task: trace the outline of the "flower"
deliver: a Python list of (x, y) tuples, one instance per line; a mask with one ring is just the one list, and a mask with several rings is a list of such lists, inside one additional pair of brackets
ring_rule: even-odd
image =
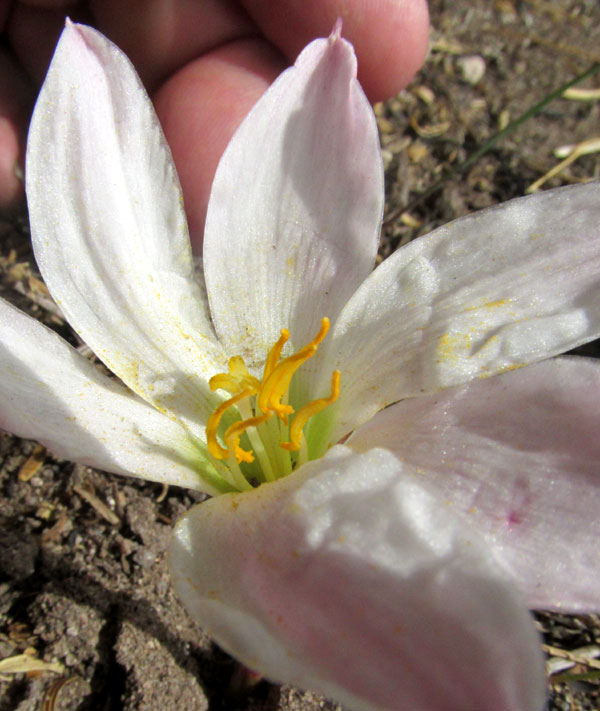
[(122, 382), (105, 376), (58, 336), (5, 302), (0, 302), (0, 425), (14, 433), (37, 439), (58, 454), (99, 468), (222, 494), (194, 508), (177, 524), (170, 555), (174, 584), (187, 608), (226, 650), (269, 678), (319, 690), (353, 709), (431, 711), (446, 709), (540, 710), (545, 692), (540, 651), (526, 605), (571, 610), (593, 609), (598, 603), (598, 445), (600, 368), (593, 360), (548, 358), (599, 336), (600, 186), (594, 183), (528, 197), (458, 220), (404, 247), (373, 271), (382, 212), (383, 181), (374, 116), (357, 82), (354, 53), (339, 31), (311, 43), (257, 104), (229, 144), (215, 176), (207, 217), (202, 281), (192, 259), (177, 176), (151, 104), (127, 58), (98, 32), (67, 23), (33, 115), (28, 144), (26, 183), (35, 255), (45, 281), (70, 324)]

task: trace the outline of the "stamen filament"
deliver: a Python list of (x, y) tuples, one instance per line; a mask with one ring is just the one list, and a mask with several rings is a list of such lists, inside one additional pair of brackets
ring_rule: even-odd
[(265, 445), (265, 452), (269, 461), (270, 467), (268, 471), (264, 467), (265, 478), (269, 481), (274, 481), (277, 477), (281, 466), (279, 453), (281, 448), (272, 446), (273, 439), (272, 432), (272, 426), (277, 424), (277, 420), (270, 419), (266, 422), (259, 426), (256, 431), (261, 440)]
[[(265, 481), (272, 481), (276, 478), (273, 471), (272, 461), (268, 454), (268, 450), (263, 442), (260, 431), (264, 426), (264, 424), (257, 427), (250, 427), (246, 432), (253, 450), (260, 464), (260, 473), (255, 474), (261, 483)], [(238, 408), (243, 420), (247, 420), (255, 416), (251, 403), (248, 401), (243, 401), (238, 404)]]
[(230, 468), (222, 461), (215, 459), (211, 462), (218, 473), (234, 488), (239, 490), (239, 487), (236, 483), (236, 476), (232, 472)]
[(227, 465), (232, 475), (233, 485), (240, 491), (245, 491), (252, 490), (253, 487), (244, 475), (235, 456), (232, 453), (227, 460)]
[(267, 421), (268, 432), (270, 440), (277, 444), (272, 449), (277, 460), (276, 473), (277, 478), (286, 476), (292, 472), (292, 466), (289, 453), (281, 448), (279, 444), (287, 434), (287, 427), (282, 437), (281, 429), (286, 426), (276, 418), (272, 418)]

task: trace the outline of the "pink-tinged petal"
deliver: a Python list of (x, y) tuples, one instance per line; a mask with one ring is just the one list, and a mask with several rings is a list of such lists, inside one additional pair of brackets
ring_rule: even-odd
[(218, 494), (218, 486), (211, 485), (201, 445), (188, 436), (183, 428), (128, 391), (117, 381), (103, 375), (88, 361), (52, 331), (0, 298), (0, 427), (20, 436), (38, 440), (58, 456), (112, 472), (205, 491)]
[(291, 329), (290, 351), (312, 339), (325, 315), (333, 322), (345, 302), (372, 269), (377, 249), (383, 202), (383, 173), (374, 114), (357, 81), (354, 49), (335, 32), (330, 38), (313, 41), (299, 56), (294, 67), (284, 72), (262, 97), (235, 134), (221, 160), (213, 184), (207, 216), (204, 250), (207, 289), (216, 329), (228, 352), (242, 354), (252, 366), (263, 362), (269, 347), (278, 339), (281, 327)]
[(211, 397), (205, 380), (222, 367), (222, 358), (195, 275), (179, 184), (172, 160), (150, 101), (129, 61), (117, 48), (92, 28), (66, 23), (36, 106), (29, 133), (26, 172), (26, 185), (35, 255), (46, 283), (66, 317), (93, 351), (138, 395), (185, 420), (190, 428), (208, 415)]
[(416, 471), (418, 480), (433, 486), (452, 509), (467, 517), (513, 574), (530, 607), (576, 611), (597, 610), (600, 603), (598, 580), (600, 561), (600, 362), (576, 357), (556, 359), (423, 398), (404, 401), (383, 412), (354, 433), (347, 443), (356, 451), (385, 446)]
[[(556, 355), (600, 335), (600, 183), (570, 187), (522, 198), (457, 220), (399, 250), (375, 270), (349, 302), (329, 338), (331, 366), (341, 369), (342, 387), (339, 404), (342, 417), (336, 436), (342, 436), (386, 406), (402, 399), (462, 383)], [(321, 390), (326, 387), (329, 369), (324, 369)]]
[(391, 711), (400, 708), (416, 711), (540, 711), (543, 702), (544, 684), (539, 646), (531, 622), (505, 573), (473, 532), (452, 512), (422, 487), (390, 452), (375, 449), (357, 456), (342, 444), (291, 476), (244, 494), (219, 497), (192, 509), (177, 525), (170, 555), (174, 584), (188, 610), (224, 649), (271, 679), (319, 691), (352, 709), (364, 711)]

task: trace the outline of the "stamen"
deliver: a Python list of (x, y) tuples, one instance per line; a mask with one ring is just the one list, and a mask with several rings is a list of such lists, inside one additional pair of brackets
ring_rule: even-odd
[(218, 373), (209, 380), (209, 386), (213, 392), (218, 389), (222, 389), (234, 395), (246, 389), (252, 389), (257, 392), (261, 384), (259, 380), (250, 374), (241, 356), (234, 356), (229, 360), (228, 365), (229, 373)]
[(329, 329), (329, 319), (325, 317), (322, 321), (320, 330), (314, 339), (297, 353), (284, 359), (273, 368), (268, 377), (266, 377), (258, 394), (258, 405), (261, 411), (265, 413), (270, 410), (275, 412), (282, 421), (287, 425), (287, 415), (294, 412), (293, 407), (280, 403), (289, 388), (293, 376), (300, 366), (314, 355), (319, 345), (325, 337)]
[[(231, 474), (228, 481), (241, 492), (266, 481), (272, 481), (289, 474), (308, 459), (308, 446), (302, 431), (310, 418), (338, 399), (340, 388), (340, 371), (332, 373), (330, 396), (307, 403), (296, 413), (288, 433), (288, 415), (294, 413), (294, 408), (286, 401), (292, 378), (301, 365), (313, 356), (329, 331), (329, 320), (323, 317), (319, 331), (313, 340), (291, 356), (281, 359), (283, 349), (290, 336), (288, 329), (282, 329), (278, 340), (269, 351), (265, 363), (262, 382), (251, 374), (240, 355), (228, 359), (228, 373), (218, 373), (209, 380), (211, 390), (224, 390), (232, 396), (220, 404), (209, 418), (206, 427), (207, 447), (216, 468), (223, 467)], [(225, 446), (220, 445), (217, 434), (225, 412), (235, 406), (240, 417), (226, 428), (222, 440)], [(258, 461), (252, 472), (252, 484), (240, 465), (254, 462), (256, 456)], [(245, 432), (250, 442), (250, 450), (243, 449), (239, 442)], [(299, 452), (293, 458), (288, 452)]]
[(317, 335), (309, 345), (315, 345), (317, 348), (327, 335), (330, 325), (329, 319), (327, 317), (323, 317), (321, 321), (321, 326), (319, 331)]
[(336, 370), (332, 373), (331, 386), (331, 393), (329, 397), (317, 399), (304, 405), (296, 414), (290, 428), (290, 442), (279, 443), (281, 447), (289, 451), (296, 451), (300, 450), (301, 446), (302, 431), (307, 422), (311, 417), (324, 409), (338, 399), (340, 388), (340, 371)]
[(288, 329), (282, 329), (280, 333), (281, 334), (279, 339), (269, 352), (266, 360), (263, 375), (263, 383), (268, 378), (277, 364), (281, 355), (282, 350), (290, 335)]
[(241, 381), (247, 381), (258, 387), (260, 386), (260, 381), (251, 374), (246, 366), (242, 357), (240, 356), (233, 356), (228, 363), (229, 370), (232, 376)]
[(242, 449), (239, 445), (239, 441), (242, 434), (250, 427), (257, 427), (271, 417), (271, 412), (267, 414), (247, 419), (233, 424), (226, 430), (224, 438), (228, 448), (228, 451), (233, 453), (239, 463), (244, 462), (250, 463), (254, 461), (254, 457), (252, 452)]
[(258, 395), (258, 403), (260, 410), (264, 413), (270, 410), (276, 413), (283, 422), (287, 425), (287, 415), (295, 412), (291, 406), (280, 402), (288, 390), (293, 376), (299, 367), (315, 353), (317, 349), (315, 346), (306, 346), (297, 353), (285, 359), (279, 363), (264, 383)]
[(220, 404), (209, 418), (206, 427), (207, 447), (212, 456), (218, 459), (227, 459), (230, 455), (229, 451), (220, 446), (217, 440), (217, 429), (224, 414), (228, 409), (247, 397), (252, 395), (256, 392), (251, 389), (247, 389)]

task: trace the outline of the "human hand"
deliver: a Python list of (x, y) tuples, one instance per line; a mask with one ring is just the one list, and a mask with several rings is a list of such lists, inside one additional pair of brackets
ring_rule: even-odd
[(343, 20), (343, 35), (354, 44), (358, 59), (360, 81), (371, 101), (387, 98), (403, 88), (424, 60), (428, 37), (428, 16), (426, 0), (215, 0), (92, 0), (83, 3), (71, 0), (0, 0), (0, 208), (22, 200), (22, 183), (17, 174), (23, 165), (26, 130), (35, 95), (44, 77), (66, 15), (77, 21), (96, 26), (129, 56), (152, 97), (178, 170), (184, 195), (192, 242), (197, 248), (201, 243), (207, 202), (217, 162), (237, 126), (262, 93), (312, 38), (328, 35), (338, 16)]

